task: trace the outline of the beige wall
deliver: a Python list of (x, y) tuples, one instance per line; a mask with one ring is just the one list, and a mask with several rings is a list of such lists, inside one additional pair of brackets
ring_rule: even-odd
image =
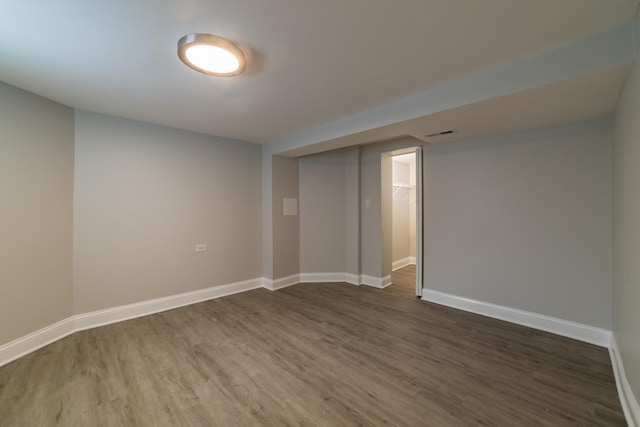
[(300, 273), (337, 272), (346, 272), (346, 266), (346, 186), (346, 174), (345, 153), (341, 150), (299, 158), (300, 206)]
[[(626, 376), (636, 398), (640, 398), (640, 233), (640, 119), (640, 64), (635, 63), (625, 83), (614, 114), (613, 139), (613, 331), (620, 350)], [(637, 45), (640, 50), (640, 12), (636, 17), (637, 35), (639, 39)]]
[(0, 199), (2, 204), (0, 218), (0, 345), (54, 323), (72, 315), (72, 274), (73, 166), (74, 160), (73, 109), (0, 82)]
[[(411, 214), (410, 210), (411, 206), (412, 189), (405, 187), (394, 187), (392, 199), (392, 262), (399, 261), (411, 256)], [(398, 183), (409, 184), (410, 164), (400, 162), (393, 160), (393, 183)]]
[(399, 183), (404, 184), (410, 184), (410, 166), (408, 163), (398, 162), (393, 156), (392, 175), (393, 178), (392, 181), (393, 184)]
[(600, 120), (512, 134), (473, 141), (425, 147), (425, 288), (607, 329), (611, 327), (611, 126), (608, 120)]
[[(261, 273), (260, 180), (260, 147), (254, 144), (232, 141), (164, 127), (81, 111), (76, 111), (76, 134), (74, 216), (74, 300), (77, 314), (259, 277)], [(207, 252), (194, 253), (194, 244), (207, 243)]]
[[(409, 193), (409, 207), (410, 211), (409, 216), (409, 236), (410, 256), (414, 258), (416, 257), (416, 205), (417, 201), (416, 196), (416, 188), (412, 188)], [(416, 183), (416, 167), (415, 163), (410, 165), (410, 184), (415, 185)]]
[[(273, 243), (273, 279), (287, 277), (299, 273), (300, 258), (299, 191), (299, 174), (298, 160), (277, 156), (272, 156), (272, 209)], [(283, 198), (298, 198), (298, 215), (284, 215)]]

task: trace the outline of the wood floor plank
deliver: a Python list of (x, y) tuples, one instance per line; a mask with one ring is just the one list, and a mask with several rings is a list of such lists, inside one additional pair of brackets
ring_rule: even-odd
[(275, 292), (256, 290), (77, 333), (0, 368), (0, 426), (286, 426), (387, 425), (410, 426), (459, 426), (482, 425), (509, 426), (625, 426), (606, 349), (509, 323), (417, 300), (414, 294), (415, 268), (408, 266), (393, 273), (393, 285), (383, 290), (334, 283), (297, 285)]

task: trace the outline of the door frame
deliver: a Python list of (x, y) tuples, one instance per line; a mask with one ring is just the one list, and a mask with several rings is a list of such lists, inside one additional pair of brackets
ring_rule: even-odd
[[(415, 153), (415, 191), (416, 195), (415, 212), (415, 235), (416, 273), (415, 293), (417, 298), (421, 298), (424, 285), (424, 213), (424, 180), (424, 171), (423, 146), (413, 146), (405, 148), (391, 151), (384, 154), (392, 156), (411, 153)], [(387, 191), (387, 188), (383, 188), (383, 191)], [(394, 191), (392, 186), (391, 191)]]

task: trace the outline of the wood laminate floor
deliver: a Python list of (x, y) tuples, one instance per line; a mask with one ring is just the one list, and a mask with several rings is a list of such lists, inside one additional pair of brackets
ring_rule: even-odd
[(411, 264), (406, 266), (392, 272), (392, 278), (393, 288), (389, 288), (396, 291), (403, 290), (408, 294), (415, 296), (416, 282), (416, 268), (415, 264)]
[(515, 325), (420, 301), (414, 298), (412, 285), (396, 274), (397, 283), (384, 290), (341, 284), (301, 284), (275, 292), (260, 289), (78, 333), (61, 340), (0, 368), (0, 426), (239, 426), (268, 425), (345, 426), (349, 425), (462, 426), (488, 425), (517, 426), (625, 425), (606, 349)]

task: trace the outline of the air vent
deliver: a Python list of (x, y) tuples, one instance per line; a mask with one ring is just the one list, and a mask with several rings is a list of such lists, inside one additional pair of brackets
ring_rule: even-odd
[(455, 132), (453, 129), (448, 129), (450, 130), (446, 130), (434, 133), (428, 134), (424, 137), (429, 138), (439, 137), (442, 136), (452, 134)]

